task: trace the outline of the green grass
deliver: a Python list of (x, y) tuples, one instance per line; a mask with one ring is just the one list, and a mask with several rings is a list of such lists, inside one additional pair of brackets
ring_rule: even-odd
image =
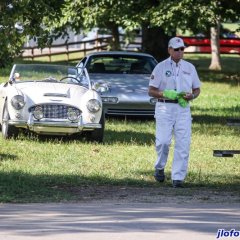
[[(34, 61), (37, 61), (41, 63), (46, 62), (64, 62), (62, 61), (68, 62), (68, 58), (70, 62), (71, 61), (73, 60), (71, 59), (80, 59), (84, 57), (84, 53), (82, 52), (79, 52), (75, 53), (69, 53), (67, 57), (67, 54), (65, 54), (55, 55), (51, 56), (51, 58), (47, 56), (40, 57), (36, 57), (35, 56)], [(33, 60), (30, 58), (25, 58), (25, 61), (27, 61), (31, 62)]]
[(240, 23), (239, 22), (237, 23), (223, 23), (223, 27), (226, 29), (228, 29), (232, 32), (233, 32), (239, 36), (237, 37), (240, 37), (240, 33), (239, 29), (240, 27)]
[[(225, 22), (227, 23), (222, 23), (223, 28), (235, 33), (239, 38), (240, 36), (240, 32), (239, 30), (240, 24), (239, 22), (235, 23), (231, 23), (230, 21), (229, 23)], [(191, 33), (193, 32), (188, 30), (184, 31), (180, 30), (182, 29), (178, 29), (177, 32), (180, 35), (188, 36), (192, 36), (195, 34)]]
[[(154, 146), (155, 127), (154, 118), (106, 118), (105, 144), (95, 144), (84, 141), (79, 141), (72, 139), (39, 138), (22, 135), (16, 140), (3, 140), (0, 136), (0, 202), (54, 202), (72, 200), (78, 200), (81, 196), (71, 189), (77, 189), (81, 187), (114, 186), (128, 186), (148, 188), (153, 187), (172, 190), (170, 181), (171, 167), (171, 161), (173, 154), (173, 146), (171, 146), (169, 159), (166, 169), (167, 181), (160, 186), (153, 179), (153, 168), (156, 157)], [(220, 193), (225, 191), (240, 197), (239, 187), (240, 181), (240, 155), (236, 155), (232, 158), (213, 158), (213, 149), (240, 150), (239, 138), (240, 134), (240, 128), (226, 126), (227, 117), (240, 117), (240, 86), (239, 71), (237, 67), (238, 56), (224, 56), (224, 67), (222, 72), (217, 72), (206, 70), (209, 63), (209, 55), (189, 55), (185, 57), (197, 66), (202, 83), (201, 96), (192, 103), (193, 127), (191, 150), (188, 175), (186, 179), (187, 189), (173, 194), (189, 195), (194, 194), (195, 190), (207, 190)], [(5, 71), (2, 71), (1, 76), (5, 77)]]

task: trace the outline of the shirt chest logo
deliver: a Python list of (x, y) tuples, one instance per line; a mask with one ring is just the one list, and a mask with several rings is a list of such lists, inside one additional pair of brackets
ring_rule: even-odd
[(167, 70), (165, 73), (166, 77), (170, 77), (172, 75), (171, 71)]
[(183, 74), (188, 75), (190, 75), (192, 73), (184, 71), (183, 70)]

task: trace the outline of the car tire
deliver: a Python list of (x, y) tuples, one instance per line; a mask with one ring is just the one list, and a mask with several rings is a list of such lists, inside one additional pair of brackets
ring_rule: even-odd
[(102, 128), (96, 129), (92, 131), (87, 133), (87, 139), (91, 141), (96, 141), (94, 142), (102, 143), (104, 139), (104, 135), (105, 123), (105, 114), (106, 113), (102, 112), (102, 115), (99, 123), (102, 125)]
[(7, 102), (6, 102), (4, 106), (2, 117), (2, 135), (4, 139), (14, 138), (18, 136), (19, 131), (18, 130), (15, 126), (9, 125), (10, 116), (8, 111)]

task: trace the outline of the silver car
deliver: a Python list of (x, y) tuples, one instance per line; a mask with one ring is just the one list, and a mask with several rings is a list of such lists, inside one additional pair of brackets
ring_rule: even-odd
[(156, 59), (152, 56), (148, 54), (132, 52), (114, 51), (107, 52), (97, 52), (89, 54), (78, 63), (78, 67), (86, 67), (90, 75), (90, 79), (102, 85), (109, 90), (101, 92), (101, 96), (106, 115), (118, 115), (153, 116), (155, 105), (155, 99), (148, 96), (148, 87), (150, 75), (157, 63)]

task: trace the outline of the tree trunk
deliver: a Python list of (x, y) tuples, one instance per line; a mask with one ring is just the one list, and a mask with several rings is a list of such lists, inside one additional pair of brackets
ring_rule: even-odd
[(119, 34), (118, 25), (114, 24), (111, 24), (110, 28), (112, 35), (112, 39), (110, 43), (110, 50), (120, 50), (121, 46), (120, 48), (120, 38)]
[(143, 52), (148, 53), (152, 55), (156, 58), (157, 61), (161, 61), (165, 59), (169, 56), (168, 53), (168, 42), (170, 38), (170, 36), (166, 35), (163, 29), (159, 27), (156, 27), (150, 28), (146, 25), (143, 25), (142, 28), (142, 50)]
[(221, 66), (220, 51), (219, 37), (220, 27), (220, 21), (215, 27), (211, 27), (210, 29), (211, 37), (211, 63), (209, 67), (209, 69), (214, 70), (221, 70)]

